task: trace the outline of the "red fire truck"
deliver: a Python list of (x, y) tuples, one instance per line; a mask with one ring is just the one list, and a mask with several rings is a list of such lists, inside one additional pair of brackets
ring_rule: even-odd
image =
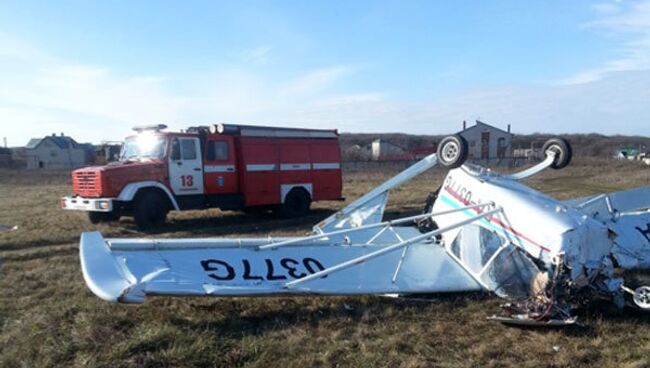
[(209, 127), (193, 127), (184, 132), (167, 132), (164, 125), (133, 128), (138, 133), (125, 139), (119, 162), (102, 166), (82, 168), (72, 172), (73, 195), (61, 199), (62, 209), (87, 211), (91, 222), (114, 221), (123, 216), (133, 216), (138, 227), (144, 229), (159, 226), (164, 223), (169, 210), (216, 208), (224, 210), (275, 210), (287, 217), (301, 216), (308, 212), (312, 201), (342, 199), (342, 182), (338, 134), (336, 130), (301, 129), (220, 124)]

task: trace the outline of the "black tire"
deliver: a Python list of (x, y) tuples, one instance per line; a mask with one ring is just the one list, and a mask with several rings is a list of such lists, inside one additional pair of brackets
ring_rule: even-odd
[(440, 141), (437, 151), (438, 162), (444, 167), (451, 169), (457, 168), (463, 165), (467, 159), (468, 155), (468, 145), (466, 140), (461, 135), (452, 135), (444, 138)]
[(284, 217), (293, 218), (302, 216), (306, 215), (309, 211), (311, 203), (311, 199), (308, 193), (304, 189), (300, 188), (293, 188), (287, 195), (284, 202), (280, 207), (280, 212)]
[(557, 169), (561, 169), (569, 165), (572, 159), (572, 148), (569, 142), (562, 138), (551, 138), (544, 144), (543, 149), (544, 154), (546, 155), (546, 152), (550, 150), (556, 152), (555, 158), (550, 168)]
[(136, 225), (139, 230), (146, 230), (156, 228), (162, 226), (165, 222), (170, 208), (168, 199), (161, 193), (154, 191), (146, 191), (136, 197), (133, 210), (133, 214)]
[(119, 220), (120, 218), (120, 214), (115, 212), (99, 212), (89, 211), (88, 214), (87, 212), (89, 221), (93, 224), (97, 224), (105, 222), (115, 222)]

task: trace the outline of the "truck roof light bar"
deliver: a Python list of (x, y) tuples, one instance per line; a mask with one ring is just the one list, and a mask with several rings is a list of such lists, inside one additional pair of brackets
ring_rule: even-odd
[(338, 130), (313, 129), (291, 128), (247, 125), (225, 124), (218, 123), (210, 126), (210, 132), (213, 134), (226, 134), (253, 137), (291, 138), (338, 138)]
[(153, 131), (158, 132), (167, 128), (167, 125), (163, 124), (154, 124), (150, 125), (142, 125), (133, 127), (132, 129), (138, 133), (141, 133), (147, 131)]

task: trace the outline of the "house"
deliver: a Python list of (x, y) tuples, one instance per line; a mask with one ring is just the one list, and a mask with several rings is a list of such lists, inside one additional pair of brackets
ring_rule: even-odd
[(413, 159), (416, 160), (420, 160), (430, 155), (431, 154), (436, 153), (437, 149), (437, 145), (435, 144), (431, 144), (433, 145), (427, 147), (425, 146), (421, 147), (417, 147), (411, 150), (411, 154), (413, 155)]
[(0, 167), (8, 167), (12, 165), (12, 155), (11, 150), (5, 147), (0, 147)]
[(381, 139), (376, 139), (371, 143), (370, 148), (372, 160), (381, 161), (394, 161), (413, 160), (413, 154), (401, 147)]
[(469, 148), (469, 159), (476, 161), (482, 160), (499, 162), (513, 157), (513, 149), (512, 145), (513, 135), (510, 131), (510, 126), (509, 124), (506, 131), (477, 120), (475, 126), (467, 127), (465, 120), (463, 123), (463, 130), (457, 133), (467, 140)]
[(543, 158), (542, 147), (532, 147), (530, 148), (517, 148), (513, 150), (513, 157), (518, 159), (539, 160)]
[(90, 144), (79, 144), (72, 138), (62, 134), (59, 136), (53, 135), (42, 138), (35, 138), (30, 140), (25, 148), (25, 156), (27, 169), (71, 169), (84, 166), (93, 162), (94, 154), (95, 156), (94, 147)]
[(122, 142), (102, 142), (101, 144), (94, 147), (95, 151), (95, 162), (101, 163), (105, 163), (117, 161), (119, 158), (122, 146)]
[(513, 158), (520, 159), (525, 159), (533, 161), (536, 160), (542, 160), (544, 157), (543, 147), (545, 142), (536, 140), (531, 142), (530, 146), (526, 148), (519, 147), (513, 149)]
[(638, 147), (623, 147), (616, 150), (614, 158), (622, 160), (622, 159), (635, 160), (640, 159), (641, 155), (641, 149)]

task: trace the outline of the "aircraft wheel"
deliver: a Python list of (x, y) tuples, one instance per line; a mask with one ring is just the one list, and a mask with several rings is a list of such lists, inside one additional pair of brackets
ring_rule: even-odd
[(650, 287), (646, 286), (642, 286), (634, 290), (633, 299), (634, 303), (640, 308), (645, 310), (650, 309)]
[(438, 162), (444, 167), (452, 169), (462, 166), (468, 157), (468, 145), (466, 140), (461, 135), (451, 135), (443, 138), (438, 147), (437, 154)]
[(550, 168), (557, 169), (561, 169), (567, 166), (571, 162), (572, 156), (572, 148), (570, 144), (567, 140), (560, 138), (552, 138), (545, 143), (543, 147), (543, 151), (545, 154), (550, 150), (556, 153), (555, 158)]

